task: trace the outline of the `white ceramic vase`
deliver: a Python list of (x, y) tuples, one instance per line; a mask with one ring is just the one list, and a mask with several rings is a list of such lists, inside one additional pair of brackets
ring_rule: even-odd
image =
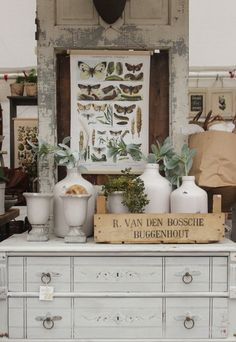
[(208, 201), (207, 192), (196, 185), (194, 176), (182, 176), (182, 185), (171, 193), (171, 213), (208, 213)]
[(144, 171), (140, 178), (144, 181), (145, 191), (147, 193), (147, 197), (150, 202), (145, 208), (145, 213), (168, 213), (170, 210), (170, 195), (172, 190), (171, 183), (167, 179), (160, 175), (159, 170), (159, 165), (157, 164), (147, 163)]
[(51, 206), (50, 204), (52, 197), (53, 199), (53, 194), (47, 193), (22, 193), (26, 199), (27, 207), (27, 216), (32, 228), (27, 237), (27, 241), (46, 241), (49, 239), (48, 235), (48, 231), (46, 227), (46, 224), (49, 218)]
[(65, 242), (70, 243), (82, 243), (86, 242), (86, 236), (83, 230), (83, 226), (87, 216), (88, 199), (92, 196), (88, 194), (74, 195), (61, 195), (61, 197), (63, 202), (63, 206), (65, 219), (69, 227), (69, 230), (67, 234), (64, 239)]
[(128, 213), (129, 211), (127, 207), (123, 204), (122, 205), (123, 197), (123, 192), (121, 191), (114, 191), (113, 193), (109, 194), (107, 200), (107, 204), (108, 212), (111, 213)]
[(6, 214), (5, 213), (5, 183), (0, 183), (0, 215)]
[(63, 207), (63, 202), (60, 196), (65, 194), (67, 188), (75, 184), (83, 186), (91, 197), (89, 198), (88, 203), (87, 217), (85, 222), (83, 226), (83, 231), (87, 237), (93, 235), (93, 216), (95, 212), (95, 190), (92, 184), (83, 178), (78, 169), (79, 168), (73, 168), (71, 169), (67, 169), (67, 175), (64, 179), (54, 185), (54, 191), (54, 232), (56, 236), (61, 237), (65, 237), (69, 231), (69, 227), (65, 219)]

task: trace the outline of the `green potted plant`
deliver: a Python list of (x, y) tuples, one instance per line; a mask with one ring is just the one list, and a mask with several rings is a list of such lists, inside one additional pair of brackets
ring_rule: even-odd
[(15, 82), (10, 84), (11, 96), (23, 96), (24, 92), (24, 87), (25, 77), (22, 75), (18, 75), (15, 80)]
[(4, 170), (3, 167), (0, 167), (0, 215), (3, 215), (5, 212), (5, 188), (7, 179), (4, 174)]
[(26, 95), (29, 96), (37, 96), (37, 73), (36, 69), (31, 69), (29, 73), (24, 72), (25, 76), (25, 85)]
[(142, 180), (131, 173), (131, 168), (126, 168), (125, 170), (121, 170), (121, 175), (112, 175), (107, 177), (107, 181), (102, 187), (102, 191), (107, 199), (108, 207), (109, 211), (113, 213), (128, 213), (126, 212), (135, 213), (142, 213), (149, 201), (145, 192), (144, 184)]

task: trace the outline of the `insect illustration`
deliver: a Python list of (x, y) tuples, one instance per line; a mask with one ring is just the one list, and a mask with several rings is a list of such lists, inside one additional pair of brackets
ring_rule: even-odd
[(125, 65), (128, 71), (135, 73), (136, 71), (140, 71), (143, 65), (143, 63), (138, 64), (134, 65), (127, 63), (125, 63)]
[(105, 111), (105, 110), (107, 106), (107, 104), (97, 105), (98, 104), (93, 104), (93, 106), (94, 110), (100, 112), (101, 111)]
[(125, 84), (120, 84), (120, 87), (122, 91), (126, 94), (132, 95), (134, 94), (138, 94), (141, 89), (142, 89), (142, 85), (131, 86), (123, 85)]
[(120, 113), (128, 114), (132, 113), (136, 106), (135, 104), (128, 106), (122, 106), (115, 104), (114, 106), (117, 112)]
[(95, 114), (93, 113), (82, 113), (82, 117), (83, 116), (88, 120), (92, 118)]
[(82, 80), (86, 80), (90, 78), (90, 77), (93, 78), (93, 77), (99, 80), (102, 80), (105, 76), (105, 71), (107, 63), (105, 62), (98, 63), (95, 67), (91, 67), (87, 64), (79, 60), (78, 65), (80, 72), (80, 76)]
[(100, 88), (100, 84), (90, 85), (78, 84), (78, 86), (81, 90), (85, 92), (89, 95), (91, 94), (94, 89), (95, 91), (99, 89)]
[(107, 132), (105, 131), (99, 131), (98, 129), (97, 133), (101, 135), (103, 135)]
[(79, 112), (84, 111), (86, 111), (90, 109), (91, 108), (91, 104), (88, 104), (84, 105), (78, 102), (77, 105), (77, 109)]
[(136, 75), (135, 75), (131, 73), (126, 74), (124, 77), (125, 80), (135, 81), (139, 81), (143, 80), (143, 76), (144, 76), (143, 72), (140, 73)]
[(121, 135), (122, 131), (121, 130), (119, 131), (113, 131), (111, 130), (109, 131), (112, 136), (117, 136)]
[(102, 90), (104, 94), (108, 94), (110, 92), (114, 89), (116, 88), (112, 85), (109, 85), (109, 86), (102, 88)]
[(94, 150), (99, 154), (106, 149), (104, 148), (106, 147), (93, 147)]

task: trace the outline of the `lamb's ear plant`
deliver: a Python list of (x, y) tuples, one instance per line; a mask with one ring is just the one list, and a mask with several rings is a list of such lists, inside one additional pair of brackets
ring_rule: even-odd
[(157, 140), (156, 143), (151, 145), (151, 153), (149, 153), (147, 158), (143, 158), (149, 163), (159, 163), (159, 169), (165, 173), (165, 177), (171, 182), (171, 184), (178, 187), (180, 185), (181, 177), (183, 176), (187, 176), (192, 166), (193, 161), (193, 157), (197, 151), (194, 149), (190, 149), (187, 144), (183, 145), (180, 154), (175, 151), (170, 137), (167, 137), (162, 144)]
[(159, 163), (159, 169), (161, 170), (165, 169), (165, 161), (169, 159), (173, 156), (174, 152), (174, 149), (170, 137), (167, 137), (162, 144), (157, 140), (156, 139), (156, 144), (152, 144), (151, 147), (151, 153), (148, 154), (147, 158), (145, 158), (148, 163)]
[(79, 152), (75, 151), (72, 151), (70, 147), (67, 145), (70, 141), (71, 137), (65, 137), (62, 142), (57, 145), (52, 145), (45, 142), (43, 142), (40, 144), (36, 145), (29, 141), (28, 142), (36, 156), (41, 159), (43, 159), (48, 155), (53, 155), (56, 164), (61, 166), (65, 166), (69, 169), (77, 166), (79, 158)]
[(193, 158), (196, 153), (196, 149), (190, 149), (187, 144), (182, 145), (181, 154), (175, 153), (169, 158), (164, 160), (165, 168), (165, 174), (167, 178), (172, 184), (177, 186), (178, 188), (180, 185), (181, 178), (182, 176), (186, 176), (188, 175), (193, 163)]

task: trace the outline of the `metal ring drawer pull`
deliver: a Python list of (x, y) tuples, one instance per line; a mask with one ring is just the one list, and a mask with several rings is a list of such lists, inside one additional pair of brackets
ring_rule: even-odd
[(192, 329), (194, 327), (195, 323), (193, 318), (187, 316), (184, 321), (184, 327), (187, 329)]
[(193, 276), (188, 272), (186, 272), (182, 277), (182, 281), (186, 284), (190, 284), (193, 280)]
[(48, 317), (44, 319), (43, 322), (43, 327), (46, 329), (52, 329), (54, 326), (54, 320), (50, 317)]
[(49, 330), (53, 328), (55, 323), (55, 321), (63, 320), (61, 316), (52, 316), (49, 314), (45, 315), (47, 316), (38, 316), (35, 318), (37, 321), (41, 321), (43, 324), (43, 326), (44, 328)]
[(41, 278), (42, 283), (47, 284), (49, 284), (51, 281), (51, 274), (49, 273), (42, 273)]

